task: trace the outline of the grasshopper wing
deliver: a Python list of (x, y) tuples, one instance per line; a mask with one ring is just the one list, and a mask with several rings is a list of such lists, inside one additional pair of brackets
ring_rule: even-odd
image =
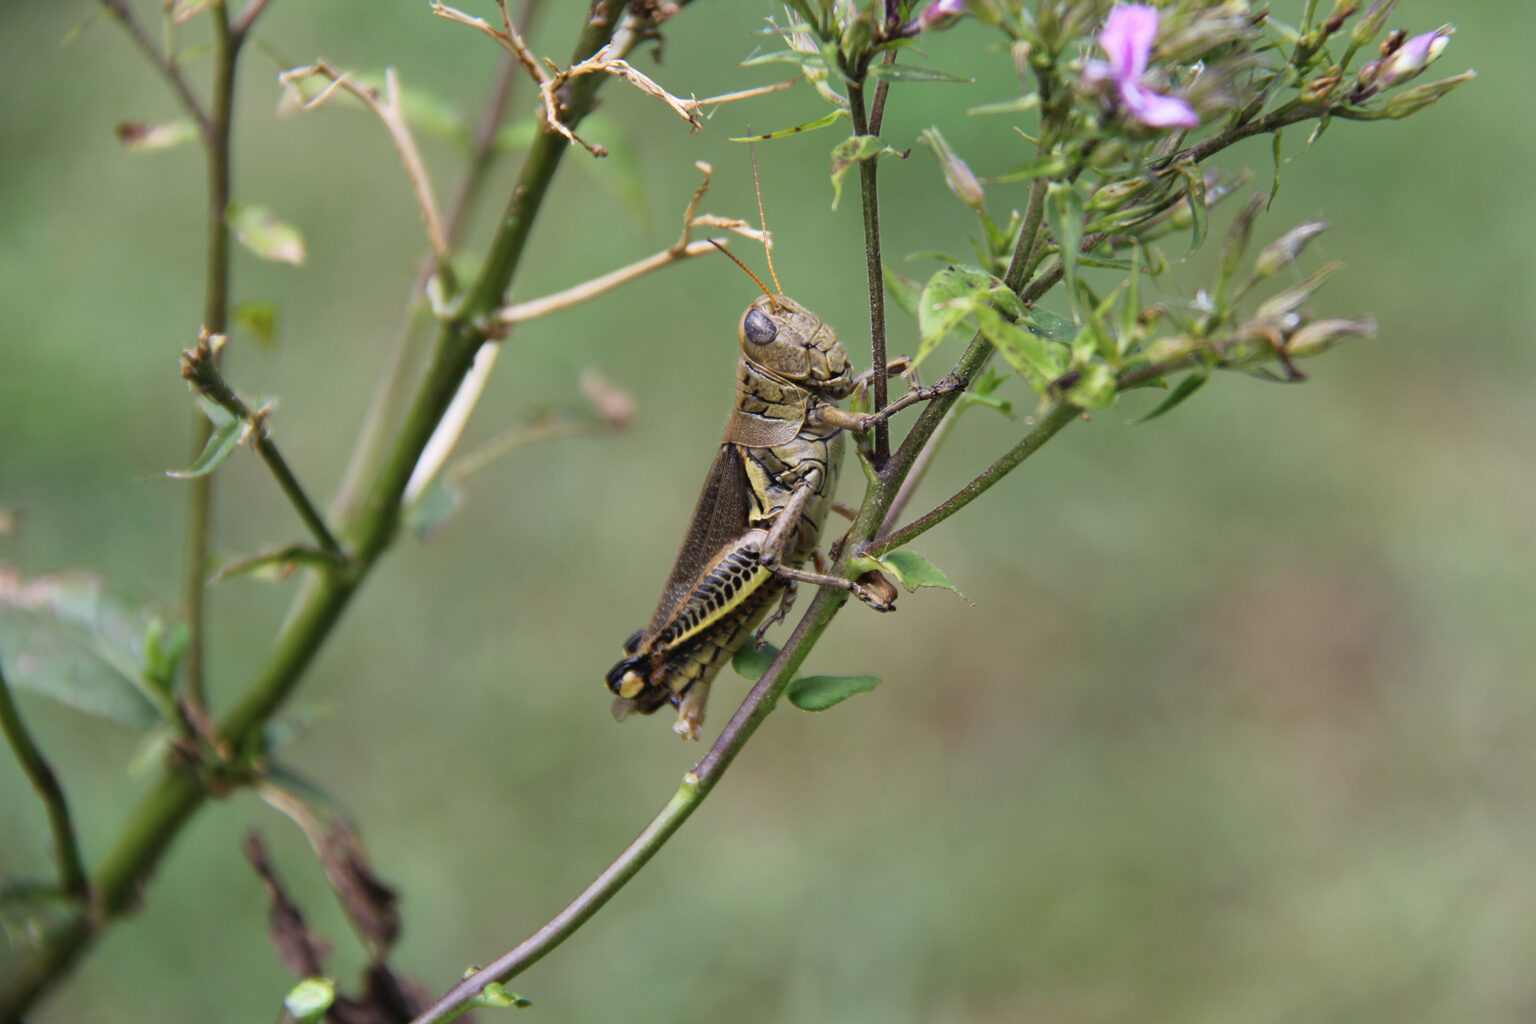
[(689, 527), (652, 619), (644, 634), (646, 641), (656, 635), (673, 617), (722, 548), (738, 540), (749, 528), (750, 491), (741, 451), (737, 445), (726, 443), (721, 446), (705, 480)]

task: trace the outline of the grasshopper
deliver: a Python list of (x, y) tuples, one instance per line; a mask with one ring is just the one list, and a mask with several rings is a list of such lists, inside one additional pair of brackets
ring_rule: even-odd
[[(624, 643), (624, 657), (606, 674), (616, 720), (636, 711), (648, 715), (667, 703), (678, 709), (674, 730), (685, 739), (698, 739), (711, 681), (751, 635), (759, 642), (767, 628), (786, 617), (798, 582), (847, 590), (877, 611), (892, 611), (896, 592), (883, 578), (867, 583), (825, 574), (817, 547), (833, 502), (847, 429), (862, 433), (899, 410), (964, 386), (951, 378), (929, 388), (917, 387), (877, 413), (853, 413), (837, 406), (863, 380), (854, 376), (847, 353), (830, 326), (781, 290), (767, 247), (765, 226), (765, 253), (777, 293), (721, 247), (763, 290), (738, 321), (739, 355), (734, 406), (678, 555), (649, 624)], [(817, 572), (800, 568), (813, 555)], [(780, 608), (768, 617), (776, 597)]]

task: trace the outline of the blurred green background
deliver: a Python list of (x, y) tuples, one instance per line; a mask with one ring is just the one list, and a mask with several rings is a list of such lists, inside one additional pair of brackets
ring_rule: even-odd
[[(1405, 0), (1393, 24), (1422, 32), (1453, 16), (1460, 30), (1436, 72), (1478, 68), (1480, 80), (1407, 123), (1335, 126), (1291, 164), (1260, 241), (1319, 214), (1335, 225), (1310, 255), (1348, 263), (1317, 304), (1330, 315), (1376, 314), (1382, 337), (1317, 359), (1298, 388), (1225, 375), (1170, 417), (1130, 428), (1144, 395), (1069, 431), (994, 492), (918, 544), (976, 603), (934, 590), (906, 596), (894, 617), (849, 607), (811, 659), (811, 671), (879, 673), (886, 685), (823, 716), (785, 710), (771, 720), (699, 815), (592, 924), (517, 982), (543, 1021), (1529, 1021), (1536, 1012), (1535, 786), (1536, 516), (1531, 190), (1534, 8), (1506, 3)], [(434, 993), (527, 934), (584, 885), (653, 813), (703, 748), (679, 745), (661, 718), (613, 724), (600, 678), (654, 602), (730, 402), (736, 318), (755, 290), (723, 259), (692, 262), (517, 333), (470, 428), (470, 445), (547, 408), (578, 407), (577, 375), (596, 367), (637, 397), (635, 427), (615, 440), (564, 440), (525, 450), (473, 478), (463, 512), (426, 544), (405, 537), (353, 605), (293, 705), (320, 720), (285, 756), (350, 809), (382, 874), (404, 891), (399, 967)], [(0, 62), (12, 99), (0, 108), (0, 503), (20, 515), (0, 559), (28, 575), (91, 566), (131, 603), (176, 609), (186, 486), (160, 474), (187, 461), (188, 399), (176, 363), (201, 314), (202, 164), (197, 149), (127, 155), (112, 126), (176, 115), (163, 84), (106, 19), (59, 45), (94, 4), (0, 5)], [(430, 16), (425, 3), (273, 3), (240, 79), (236, 191), (302, 226), (311, 252), (302, 270), (236, 255), (235, 296), (281, 304), (281, 347), (271, 355), (236, 341), (228, 373), (244, 393), (279, 396), (274, 432), (312, 491), (330, 492), (391, 343), (422, 243), (403, 175), (380, 127), (345, 110), (277, 118), (275, 71), (322, 55), (344, 68), (386, 65), (472, 116), (499, 55), (489, 40)], [(265, 940), (265, 895), (238, 852), (244, 830), (259, 826), (315, 928), (335, 941), (334, 972), (349, 987), (360, 956), (299, 833), (245, 792), (205, 808), (167, 857), (137, 916), (115, 928), (33, 1022), (270, 1021), (289, 982)], [(703, 159), (717, 170), (709, 211), (752, 216), (748, 154), (726, 138), (820, 115), (806, 89), (721, 111), (696, 135), (631, 89), (605, 90), (606, 139), (634, 162), (648, 217), (630, 205), (623, 165), (571, 153), (514, 294), (534, 298), (668, 245)], [(828, 213), (827, 131), (758, 148), (785, 289), (837, 326), (860, 366), (868, 363), (857, 203)], [(1009, 93), (1005, 59), (959, 28), (933, 44), (936, 62), (976, 73), (976, 85), (898, 87), (883, 134), (901, 149), (935, 121), (983, 174), (1024, 160), (1008, 122), (956, 113)], [(133, 735), (27, 696), (23, 707), (71, 792), (87, 857), (99, 856), (145, 783), (126, 776)], [(738, 70), (770, 5), (699, 3), (668, 26), (665, 63), (636, 62), (677, 92), (705, 95), (769, 81), (774, 69)], [(242, 689), (296, 586), (237, 580), (212, 590), (212, 689), (220, 707)], [(920, 148), (905, 162), (883, 161), (888, 253), (964, 248), (967, 219)], [(218, 476), (217, 551), (230, 554), (297, 537), (301, 529), (255, 458), (240, 454)], [(0, 758), (0, 872), (21, 878), (49, 872), (41, 812), (15, 767)], [(977, 413), (965, 419), (918, 509), (960, 484), (1019, 436), (1023, 423)], [(579, 5), (559, 2), (543, 21), (535, 49), (567, 55)], [(1224, 159), (1268, 181), (1268, 143), (1256, 139)], [(729, 672), (716, 686), (711, 736), (746, 686)], [(450, 147), (428, 143), (441, 193), (457, 179)], [(516, 163), (506, 161), (478, 218), (493, 221)], [(1198, 283), (1204, 252), (1167, 282)]]

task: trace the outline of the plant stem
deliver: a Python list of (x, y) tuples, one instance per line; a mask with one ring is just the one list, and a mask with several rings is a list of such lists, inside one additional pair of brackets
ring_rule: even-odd
[(29, 781), (43, 802), (49, 822), (60, 879), (61, 890), (68, 896), (84, 901), (89, 898), (89, 886), (64, 792), (56, 776), (33, 739), (15, 704), (2, 668), (0, 668), (0, 727)]
[[(872, 158), (859, 161), (861, 202), (865, 237), (865, 255), (869, 300), (872, 358), (872, 412), (878, 412), (886, 407), (888, 398), (883, 262), (879, 218), (878, 185), (878, 158)], [(875, 118), (867, 117), (863, 77), (848, 84), (848, 99), (855, 135), (878, 135), (888, 83), (883, 80), (876, 85)], [(876, 423), (873, 464), (878, 471), (890, 457), (889, 425), (885, 419)], [(894, 58), (895, 51), (887, 51), (886, 58)]]
[(681, 786), (638, 835), (577, 897), (525, 940), (455, 986), (411, 1024), (442, 1024), (455, 1018), (492, 982), (504, 983), (517, 976), (561, 944), (615, 895), (661, 848), (699, 806), (771, 710), (847, 596), (842, 590), (821, 589), (770, 668), (756, 683), (705, 756), (685, 776)]
[[(203, 328), (211, 333), (227, 332), (230, 261), (230, 238), (225, 214), (231, 197), (231, 135), (235, 71), (243, 35), (231, 33), (225, 4), (210, 5), (214, 42), (213, 80), (209, 109), (201, 124), (207, 171), (207, 230)], [(189, 640), (184, 658), (186, 706), (199, 732), (208, 734), (205, 679), (206, 615), (206, 579), (211, 530), (213, 475), (205, 475), (192, 479), (189, 493), (184, 598)], [(206, 444), (213, 427), (200, 410), (193, 409), (192, 454), (194, 459)]]
[(973, 501), (1018, 466), (1079, 415), (1081, 410), (1069, 404), (1059, 403), (1052, 407), (1017, 445), (976, 478), (929, 513), (877, 540), (864, 549), (864, 554), (876, 557), (903, 546), (945, 520)]
[(272, 439), (266, 425), (267, 409), (252, 410), (224, 379), (217, 366), (217, 354), (211, 345), (209, 332), (205, 330), (197, 345), (183, 353), (183, 375), (200, 394), (208, 398), (250, 429), (252, 446), (267, 465), (279, 486), (327, 555), (343, 558), (342, 549)]
[[(236, 750), (259, 745), (259, 731), (301, 679), (364, 578), (399, 530), (401, 493), (421, 450), (485, 336), (475, 324), (497, 307), (521, 259), (531, 225), (569, 144), (562, 136), (542, 133), (531, 147), (486, 263), (459, 320), (443, 326), (431, 361), (405, 419), (359, 510), (350, 519), (342, 534), (354, 540), (355, 555), (351, 570), (323, 575), (301, 601), (244, 695), (220, 725)], [(200, 781), (190, 774), (167, 767), (129, 815), (93, 878), (101, 920), (78, 922), (50, 938), (34, 960), (20, 969), (0, 995), (0, 1022), (18, 1018), (45, 989), (59, 981), (87, 949), (105, 921), (121, 913), (132, 902), (175, 838), (208, 796)], [(573, 62), (588, 59), (609, 41), (623, 6), (621, 0), (597, 0), (578, 37)], [(586, 75), (570, 83), (564, 95), (567, 124), (577, 124), (589, 111), (605, 76)]]

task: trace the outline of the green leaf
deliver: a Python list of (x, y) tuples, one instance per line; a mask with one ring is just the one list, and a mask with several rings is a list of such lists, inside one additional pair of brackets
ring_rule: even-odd
[(207, 475), (232, 454), (241, 441), (245, 427), (242, 422), (231, 419), (230, 421), (215, 427), (203, 450), (191, 467), (185, 470), (175, 471), (165, 471), (167, 476), (178, 479), (189, 479)]
[(1010, 377), (989, 366), (981, 377), (972, 384), (962, 395), (960, 400), (963, 405), (983, 405), (994, 409), (1006, 415), (1012, 415), (1012, 403), (998, 396), (996, 392)]
[(872, 675), (840, 676), (819, 675), (796, 678), (787, 688), (786, 695), (794, 706), (805, 711), (824, 711), (855, 695), (873, 690), (881, 683), (880, 678)]
[(881, 566), (890, 571), (908, 592), (915, 592), (918, 588), (929, 587), (946, 589), (964, 598), (963, 594), (953, 585), (944, 572), (921, 555), (909, 550), (902, 549), (890, 552), (878, 559)]
[(1160, 417), (1180, 405), (1203, 386), (1209, 379), (1209, 373), (1197, 372), (1184, 377), (1163, 400), (1159, 405), (1146, 415), (1132, 421), (1130, 425), (1139, 425)]
[(982, 116), (998, 114), (1014, 114), (1026, 112), (1039, 106), (1040, 98), (1038, 93), (1028, 93), (1013, 99), (993, 102), (972, 107), (966, 110), (967, 116)]
[(894, 304), (913, 317), (917, 319), (921, 292), (917, 281), (894, 272), (887, 264), (883, 269), (883, 276), (886, 289)]
[(469, 1003), (472, 1008), (513, 1008), (522, 1009), (531, 1007), (533, 1003), (522, 995), (506, 990), (501, 983), (491, 982)]
[(732, 664), (733, 669), (744, 678), (754, 681), (761, 678), (781, 649), (769, 643), (765, 642), (758, 646), (749, 643), (737, 651), (733, 657)]
[(1117, 392), (1117, 384), (1114, 372), (1103, 362), (1092, 362), (1078, 368), (1075, 380), (1063, 390), (1066, 401), (1081, 408), (1092, 410), (1106, 408), (1114, 403)]
[(144, 636), (143, 643), (145, 651), (142, 672), (145, 679), (168, 697), (173, 693), (175, 676), (190, 639), (190, 628), (187, 623), (178, 621), (169, 626), (158, 616), (151, 620)]
[(291, 1015), (297, 1024), (314, 1024), (320, 1020), (335, 1001), (336, 993), (334, 982), (330, 978), (316, 977), (302, 980), (288, 992), (283, 1001), (283, 1009)]
[(463, 491), (456, 485), (448, 482), (440, 474), (428, 483), (404, 512), (404, 525), (421, 540), (427, 540), (456, 513), (463, 502)]
[(133, 612), (106, 594), (99, 578), (82, 573), (64, 573), (25, 580), (13, 572), (0, 571), (0, 651), (5, 652), (7, 676), (12, 685), (91, 715), (140, 730), (175, 712), (162, 691), (142, 674), (146, 659), (147, 616)]
[(148, 124), (140, 122), (120, 122), (114, 130), (127, 151), (134, 153), (143, 153), (164, 150), (195, 141), (199, 138), (199, 129), (190, 119), (181, 119), (160, 124)]
[(914, 367), (922, 362), (980, 303), (980, 299), (991, 294), (997, 289), (1008, 290), (996, 277), (977, 267), (959, 264), (937, 271), (924, 285), (918, 303), (918, 315), (921, 337), (920, 347), (913, 361)]
[(339, 557), (318, 549), (296, 543), (291, 543), (263, 550), (225, 563), (210, 578), (209, 583), (221, 582), (238, 575), (251, 574), (267, 580), (279, 580), (288, 578), (296, 567), (308, 566), (320, 569), (340, 567), (345, 563)]
[(263, 350), (270, 352), (277, 348), (278, 310), (276, 304), (268, 301), (254, 301), (236, 304), (231, 311), (231, 319), (257, 342)]
[(729, 138), (730, 142), (749, 142), (768, 141), (830, 126), (847, 113), (843, 110), (837, 109), (821, 118), (789, 128), (758, 135)]
[(1191, 218), (1191, 228), (1192, 234), (1191, 251), (1198, 250), (1206, 237), (1208, 226), (1208, 212), (1206, 184), (1202, 173), (1198, 167), (1187, 164), (1174, 168), (1186, 181), (1186, 199)]
[(1075, 336), (1080, 328), (1076, 321), (1039, 307), (1034, 307), (1028, 311), (1021, 323), (1037, 334), (1050, 340), (1068, 344)]
[(1009, 320), (1001, 313), (990, 306), (980, 305), (974, 309), (982, 332), (1015, 371), (1025, 378), (1036, 391), (1043, 394), (1050, 383), (1064, 372), (1068, 364), (1067, 350)]
[(834, 192), (832, 207), (835, 211), (840, 199), (844, 177), (847, 171), (858, 163), (890, 154), (901, 155), (895, 150), (885, 145), (877, 135), (851, 136), (832, 149), (830, 160), (830, 177)]
[(982, 179), (984, 184), (993, 185), (1009, 184), (1029, 181), (1042, 177), (1055, 177), (1064, 173), (1068, 165), (1066, 157), (1060, 154), (1051, 154), (1026, 163), (1012, 170), (996, 176)]
[(874, 80), (885, 80), (897, 82), (942, 82), (968, 84), (974, 83), (974, 79), (957, 75), (937, 69), (901, 64), (886, 64), (881, 63), (871, 65), (868, 70), (868, 78)]
[(1077, 291), (1077, 270), (1082, 238), (1084, 211), (1082, 197), (1074, 186), (1053, 181), (1048, 187), (1045, 205), (1045, 217), (1059, 248), (1068, 292), (1075, 302)]
[(269, 210), (259, 205), (231, 201), (226, 210), (226, 221), (240, 243), (261, 259), (301, 266), (306, 258), (305, 244), (302, 235), (297, 228), (281, 220)]

